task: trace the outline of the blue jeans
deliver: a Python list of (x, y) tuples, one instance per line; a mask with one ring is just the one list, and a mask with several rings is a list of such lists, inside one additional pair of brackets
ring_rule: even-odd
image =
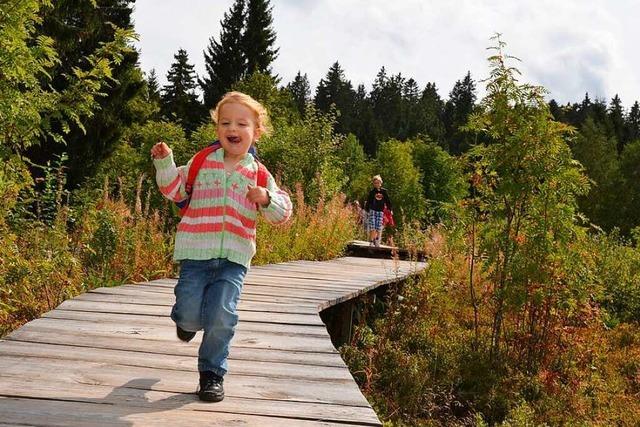
[(227, 360), (230, 342), (233, 337), (238, 319), (237, 306), (247, 268), (239, 264), (223, 259), (212, 259), (208, 260), (182, 260), (179, 280), (174, 290), (176, 301), (172, 310), (171, 317), (178, 326), (186, 331), (196, 332), (203, 329), (204, 333), (199, 350), (198, 371), (212, 371), (221, 376), (225, 375), (228, 369)]

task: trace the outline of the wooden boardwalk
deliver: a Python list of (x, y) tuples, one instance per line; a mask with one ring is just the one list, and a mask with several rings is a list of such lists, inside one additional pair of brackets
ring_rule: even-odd
[(252, 268), (247, 276), (239, 308), (240, 319), (230, 353), (228, 374), (225, 379), (226, 398), (220, 403), (201, 403), (194, 394), (198, 378), (196, 357), (201, 333), (190, 343), (181, 343), (175, 336), (175, 326), (168, 316), (174, 300), (173, 291), (174, 280), (168, 279), (111, 288), (99, 288), (67, 301), (41, 318), (30, 322), (0, 341), (0, 425), (93, 426), (143, 426), (252, 425), (259, 426), (380, 425), (378, 418), (362, 394), (335, 348), (318, 313), (322, 310), (386, 283), (403, 278), (421, 268), (422, 264), (387, 260), (346, 257), (325, 262), (298, 261)]

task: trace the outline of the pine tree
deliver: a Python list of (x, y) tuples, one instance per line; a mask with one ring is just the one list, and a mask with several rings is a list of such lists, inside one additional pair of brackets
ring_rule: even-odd
[(640, 105), (637, 100), (632, 106), (626, 118), (626, 125), (627, 141), (632, 142), (640, 139)]
[(375, 156), (378, 147), (380, 131), (379, 126), (374, 114), (373, 107), (371, 99), (366, 92), (364, 85), (360, 84), (357, 89), (354, 100), (354, 111), (353, 132), (361, 143), (365, 152), (370, 156)]
[(590, 115), (582, 125), (572, 147), (573, 157), (584, 166), (586, 174), (594, 183), (590, 191), (587, 195), (578, 198), (580, 209), (592, 222), (607, 230), (611, 230), (617, 223), (616, 204), (617, 193), (613, 190), (616, 183), (619, 166), (618, 161), (618, 155), (615, 137), (608, 134), (603, 124), (596, 122)]
[(306, 72), (303, 76), (299, 70), (297, 74), (294, 79), (294, 80), (287, 85), (288, 90), (290, 91), (294, 99), (296, 107), (301, 117), (304, 116), (305, 110), (307, 105), (311, 100), (311, 92), (310, 85)]
[(551, 99), (548, 104), (550, 113), (551, 113), (554, 119), (554, 120), (566, 123), (566, 119), (565, 114), (562, 107), (554, 100), (556, 99)]
[(442, 119), (444, 112), (444, 104), (437, 91), (435, 83), (427, 83), (422, 93), (420, 101), (420, 111), (422, 115), (422, 120), (424, 124), (424, 132), (440, 145), (444, 146), (445, 129)]
[(229, 11), (225, 13), (221, 25), (221, 30), (218, 43), (212, 36), (209, 40), (209, 44), (204, 54), (206, 71), (204, 78), (198, 81), (203, 91), (204, 105), (209, 108), (213, 108), (223, 95), (246, 74), (247, 66), (242, 37), (246, 16), (245, 8), (246, 8), (245, 0), (236, 0)]
[(611, 126), (612, 135), (617, 139), (617, 147), (618, 153), (621, 153), (627, 142), (626, 138), (627, 136), (625, 130), (625, 115), (621, 100), (617, 94), (612, 99), (608, 111), (608, 120)]
[(156, 102), (160, 105), (160, 88), (156, 71), (153, 68), (149, 73), (147, 80), (147, 100), (150, 102)]
[[(134, 48), (124, 54), (120, 63), (114, 66), (112, 72), (112, 82), (101, 89), (104, 95), (98, 98), (98, 107), (90, 118), (86, 118), (83, 122), (84, 130), (74, 126), (64, 138), (66, 143), (62, 144), (49, 137), (43, 137), (39, 146), (26, 154), (36, 164), (43, 164), (64, 152), (68, 152), (68, 187), (73, 188), (93, 174), (101, 160), (110, 154), (125, 128), (133, 122), (145, 119), (137, 116), (129, 107), (129, 101), (142, 94), (145, 86), (143, 75), (137, 67), (138, 55)], [(80, 0), (60, 0), (53, 2), (53, 8), (46, 13), (38, 30), (39, 34), (50, 37), (54, 40), (60, 62), (48, 72), (52, 79), (42, 79), (42, 85), (60, 92), (70, 88), (71, 80), (67, 77), (73, 75), (76, 69), (85, 70), (89, 67), (86, 58), (107, 43), (113, 41), (116, 36), (116, 30), (113, 25), (123, 29), (134, 29), (131, 17), (134, 0), (101, 0), (97, 6), (90, 1)], [(51, 123), (51, 129), (60, 134), (64, 126), (61, 122), (54, 119)]]
[(421, 119), (420, 108), (421, 91), (417, 83), (412, 77), (404, 82), (402, 89), (402, 101), (400, 115), (400, 126), (395, 137), (401, 140), (406, 140), (415, 136), (424, 131), (424, 123)]
[(269, 0), (248, 0), (247, 9), (246, 25), (242, 41), (247, 62), (246, 73), (251, 74), (255, 72), (259, 72), (271, 75), (271, 63), (276, 59), (279, 49), (274, 47), (276, 37), (276, 33), (271, 27), (273, 22), (272, 11)]
[(401, 114), (403, 101), (403, 88), (405, 84), (405, 79), (400, 73), (394, 76), (388, 77), (384, 66), (378, 73), (372, 86), (372, 90), (370, 95), (375, 116), (381, 133), (378, 138), (385, 140), (394, 137), (400, 133), (401, 123), (402, 118)]
[(336, 132), (346, 134), (352, 131), (353, 125), (353, 120), (355, 96), (355, 92), (352, 87), (351, 82), (346, 79), (340, 64), (336, 61), (330, 68), (324, 79), (321, 79), (316, 90), (316, 94), (314, 100), (316, 108), (324, 112), (329, 112), (333, 105), (338, 110), (339, 114), (336, 125)]
[(444, 123), (446, 131), (446, 137), (449, 147), (450, 154), (459, 154), (467, 150), (471, 145), (471, 137), (466, 133), (461, 131), (460, 127), (466, 124), (469, 116), (473, 111), (476, 99), (475, 84), (469, 71), (462, 81), (458, 80), (449, 95), (449, 100), (445, 103), (444, 119)]
[(205, 119), (205, 111), (195, 92), (196, 84), (196, 78), (193, 65), (189, 64), (187, 52), (183, 49), (179, 49), (174, 56), (175, 61), (168, 72), (167, 77), (168, 84), (163, 87), (161, 99), (162, 99), (161, 112), (167, 119), (176, 121), (181, 123), (188, 135), (195, 130)]

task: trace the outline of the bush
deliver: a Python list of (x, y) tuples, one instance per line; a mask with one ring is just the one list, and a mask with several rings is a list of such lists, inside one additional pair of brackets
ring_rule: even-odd
[(291, 196), (294, 200), (294, 208), (293, 215), (289, 222), (282, 225), (273, 225), (259, 218), (257, 228), (257, 253), (253, 260), (253, 264), (262, 264), (282, 262), (301, 259), (312, 260), (324, 260), (334, 258), (342, 254), (348, 241), (353, 240), (357, 227), (357, 219), (353, 211), (344, 204), (345, 198), (342, 194), (336, 195), (326, 203), (320, 202), (314, 207), (308, 206), (305, 202), (302, 187), (298, 184), (296, 194)]

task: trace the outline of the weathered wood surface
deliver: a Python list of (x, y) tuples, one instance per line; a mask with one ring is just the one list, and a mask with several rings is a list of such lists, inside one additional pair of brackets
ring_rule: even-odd
[(225, 381), (226, 398), (220, 403), (202, 403), (194, 393), (197, 382), (197, 352), (201, 333), (190, 343), (181, 343), (175, 336), (175, 326), (168, 316), (173, 302), (174, 278), (111, 288), (100, 288), (65, 302), (39, 319), (30, 322), (0, 341), (0, 425), (101, 426), (165, 425), (178, 426), (214, 425), (298, 426), (317, 425), (380, 425), (378, 418), (360, 391), (331, 341), (318, 313), (323, 309), (355, 297), (383, 284), (402, 279), (422, 268), (422, 264), (399, 261), (347, 257), (324, 262), (298, 261), (252, 268), (247, 276), (239, 308), (240, 321), (231, 348), (229, 362), (230, 370)]

